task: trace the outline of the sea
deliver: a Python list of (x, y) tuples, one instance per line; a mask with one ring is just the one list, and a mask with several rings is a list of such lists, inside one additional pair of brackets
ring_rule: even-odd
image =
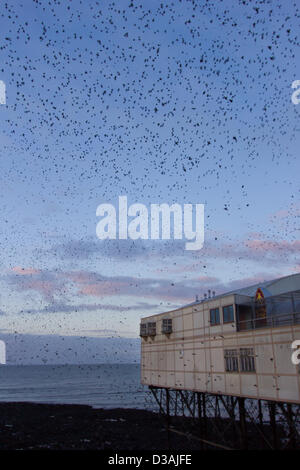
[(140, 366), (136, 364), (63, 365), (46, 365), (0, 365), (0, 402), (27, 402), (65, 404), (82, 404), (89, 405), (95, 408), (130, 408), (155, 410), (156, 406), (149, 390), (140, 383)]

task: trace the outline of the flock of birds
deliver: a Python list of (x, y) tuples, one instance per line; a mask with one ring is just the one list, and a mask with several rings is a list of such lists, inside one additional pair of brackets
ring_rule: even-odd
[[(154, 198), (172, 201), (174, 194), (200, 202), (215, 191), (220, 195), (219, 207), (211, 207), (208, 222), (222, 210), (229, 215), (237, 211), (242, 213), (240, 221), (246, 224), (249, 201), (249, 176), (262, 167), (269, 187), (274, 189), (279, 176), (276, 168), (294, 163), (296, 158), (291, 144), (296, 138), (296, 130), (287, 115), (290, 104), (290, 85), (295, 78), (300, 11), (298, 2), (260, 1), (216, 2), (208, 0), (102, 2), (98, 1), (78, 0), (72, 2), (34, 0), (30, 4), (6, 0), (0, 4), (0, 79), (5, 80), (7, 88), (7, 106), (1, 113), (3, 185), (24, 185), (24, 204), (31, 208), (33, 198), (40, 196), (40, 204), (47, 204), (47, 195), (68, 214), (82, 201), (81, 211), (87, 201), (104, 202), (115, 194), (131, 194), (138, 200)], [(265, 237), (272, 240), (277, 236), (273, 224), (266, 227)], [(16, 230), (17, 221), (12, 218), (7, 222), (12, 233)], [(292, 234), (296, 227), (291, 221), (287, 228)], [(297, 195), (291, 192), (289, 201), (293, 204)], [(55, 213), (48, 223), (55, 226)], [(291, 182), (285, 180), (285, 186), (288, 192)], [(5, 204), (10, 204), (2, 194)]]

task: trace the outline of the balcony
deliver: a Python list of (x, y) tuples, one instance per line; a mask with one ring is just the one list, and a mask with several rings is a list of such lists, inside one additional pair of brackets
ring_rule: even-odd
[(300, 312), (293, 312), (295, 313), (281, 314), (277, 314), (272, 316), (268, 316), (261, 318), (253, 318), (241, 321), (237, 321), (237, 331), (241, 331), (254, 329), (267, 328), (273, 328), (282, 326), (286, 326), (300, 324)]

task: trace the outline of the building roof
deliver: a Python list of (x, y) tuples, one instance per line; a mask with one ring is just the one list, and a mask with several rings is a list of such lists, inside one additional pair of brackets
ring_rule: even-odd
[[(193, 302), (171, 310), (170, 312), (176, 311), (190, 306), (202, 304), (217, 299), (227, 296), (232, 295), (237, 295), (244, 296), (252, 298), (254, 297), (258, 288), (262, 290), (265, 297), (273, 296), (296, 291), (300, 291), (300, 273), (294, 274), (266, 281), (264, 281), (245, 287), (226, 292), (212, 297)], [(150, 315), (143, 317), (144, 319), (149, 318), (153, 316), (162, 315), (168, 313), (168, 311), (164, 311), (154, 315)]]
[(208, 298), (193, 302), (184, 306), (180, 308), (182, 308), (190, 306), (220, 298), (225, 296), (234, 294), (252, 297), (254, 297), (258, 288), (262, 289), (263, 293), (265, 297), (276, 295), (300, 289), (300, 273), (298, 273), (287, 276), (257, 283), (250, 286), (245, 287), (220, 294), (213, 297)]

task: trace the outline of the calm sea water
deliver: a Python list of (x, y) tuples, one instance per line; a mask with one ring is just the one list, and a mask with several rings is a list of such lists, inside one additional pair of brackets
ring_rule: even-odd
[(151, 409), (156, 408), (147, 388), (140, 385), (140, 366), (135, 364), (103, 364), (101, 365), (56, 365), (0, 366), (0, 401), (6, 401), (22, 402), (26, 401), (44, 403), (73, 404), (86, 404), (94, 407), (111, 408), (121, 407), (126, 408)]

